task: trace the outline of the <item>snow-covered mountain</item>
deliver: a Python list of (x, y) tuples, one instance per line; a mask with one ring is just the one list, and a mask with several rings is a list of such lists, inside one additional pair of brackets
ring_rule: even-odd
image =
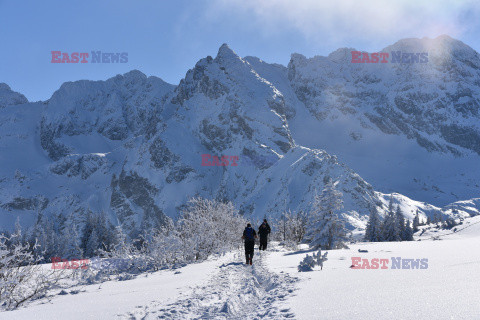
[(267, 73), (261, 75), (276, 85), (288, 87), (285, 77), (293, 90), (292, 99), (298, 98), (308, 109), (308, 116), (302, 115), (291, 121), (291, 129), (298, 143), (313, 148), (322, 148), (338, 157), (383, 192), (397, 192), (438, 205), (478, 196), (480, 189), (480, 56), (476, 51), (459, 41), (444, 35), (434, 39), (405, 39), (381, 50), (392, 56), (392, 52), (415, 53), (428, 53), (428, 63), (351, 63), (353, 49), (342, 48), (325, 57), (316, 56), (310, 59), (294, 53), (287, 68), (270, 67), (279, 71), (272, 77)]
[[(221, 45), (216, 58), (208, 57), (200, 60), (176, 86), (135, 71), (103, 81), (79, 81), (66, 83), (46, 102), (30, 103), (10, 90), (0, 91), (0, 195), (0, 211), (2, 226), (11, 227), (18, 215), (22, 224), (31, 225), (39, 212), (49, 215), (60, 213), (80, 223), (89, 211), (107, 213), (112, 220), (134, 233), (147, 224), (160, 225), (167, 216), (175, 217), (190, 197), (197, 196), (233, 201), (242, 212), (255, 217), (278, 216), (285, 209), (308, 210), (315, 194), (331, 178), (340, 181), (339, 188), (344, 194), (345, 216), (350, 225), (361, 227), (372, 210), (386, 208), (387, 192), (396, 191), (420, 201), (436, 200), (433, 204), (442, 205), (456, 199), (450, 192), (465, 200), (478, 196), (478, 157), (474, 138), (453, 140), (443, 135), (439, 127), (454, 124), (472, 132), (478, 132), (478, 116), (452, 104), (454, 100), (442, 101), (461, 89), (452, 86), (452, 79), (437, 80), (452, 68), (439, 69), (426, 64), (420, 76), (407, 67), (379, 66), (351, 66), (347, 49), (342, 49), (325, 58), (317, 57), (310, 59), (294, 54), (288, 67), (266, 63), (255, 57), (241, 58), (226, 45)], [(431, 99), (418, 106), (418, 99), (410, 104), (420, 107), (420, 113), (384, 114), (392, 108), (388, 101), (413, 98), (423, 89), (445, 103), (442, 110), (428, 113), (428, 118), (423, 118), (422, 108), (431, 108)], [(203, 154), (215, 156), (238, 156), (238, 165), (216, 166), (202, 166)], [(408, 209), (431, 214), (442, 209), (402, 197), (393, 197), (409, 203)], [(474, 105), (477, 91), (472, 78), (460, 74), (464, 86), (470, 88), (469, 102), (459, 97), (455, 102)], [(440, 38), (433, 40), (405, 40), (398, 43), (453, 43), (452, 47), (460, 46), (454, 39)], [(456, 57), (470, 58), (470, 51), (453, 56), (455, 66), (474, 68)], [(444, 85), (445, 89), (417, 80), (428, 76)], [(454, 120), (439, 118), (438, 113), (458, 116)], [(456, 165), (436, 172), (445, 162)], [(408, 87), (407, 82), (414, 82), (416, 76), (418, 86)], [(427, 183), (438, 183), (437, 190), (431, 188)], [(428, 147), (427, 137), (436, 147)], [(443, 210), (446, 215), (459, 213)], [(404, 110), (396, 105), (394, 112)], [(371, 76), (378, 80), (368, 82)]]
[(8, 85), (4, 83), (0, 83), (0, 108), (11, 105), (15, 105), (27, 103), (28, 101), (25, 96), (17, 92), (14, 92)]

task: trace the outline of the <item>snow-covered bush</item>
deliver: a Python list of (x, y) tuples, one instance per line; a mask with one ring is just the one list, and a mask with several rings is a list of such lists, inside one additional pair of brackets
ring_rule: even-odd
[(314, 266), (320, 266), (322, 271), (323, 269), (323, 263), (328, 260), (327, 257), (328, 252), (325, 252), (322, 256), (321, 249), (319, 249), (317, 253), (313, 253), (311, 257), (308, 253), (305, 258), (301, 261), (298, 267), (298, 271), (300, 272), (304, 272), (313, 271)]
[(169, 266), (174, 266), (183, 264), (187, 262), (185, 258), (184, 248), (179, 232), (171, 219), (167, 219), (167, 224), (158, 229), (153, 231), (151, 238), (145, 242), (144, 246), (146, 254), (152, 258), (154, 266), (156, 270)]
[(179, 236), (182, 242), (184, 258), (187, 260), (198, 260), (203, 259), (212, 254), (232, 249), (238, 242), (246, 222), (237, 212), (232, 203), (223, 203), (218, 201), (199, 198), (192, 198), (189, 202), (187, 208), (183, 211), (178, 223), (178, 228)]
[(117, 275), (136, 274), (140, 272), (151, 271), (182, 265), (191, 262), (205, 259), (212, 254), (225, 252), (239, 245), (242, 232), (246, 222), (238, 213), (231, 203), (225, 203), (199, 198), (192, 198), (189, 202), (187, 207), (182, 213), (178, 221), (174, 223), (171, 219), (167, 219), (164, 226), (147, 230), (136, 240), (130, 242), (120, 226), (116, 227), (112, 244), (105, 250), (97, 250), (100, 258), (95, 260), (95, 268), (90, 268), (84, 275), (85, 282), (94, 282), (108, 279), (110, 275)]
[(63, 273), (45, 269), (38, 263), (41, 258), (35, 258), (28, 244), (24, 244), (16, 239), (22, 236), (17, 232), (8, 238), (1, 233), (0, 238), (0, 307), (5, 310), (12, 310), (31, 300), (45, 297), (50, 289), (54, 288), (63, 277)]

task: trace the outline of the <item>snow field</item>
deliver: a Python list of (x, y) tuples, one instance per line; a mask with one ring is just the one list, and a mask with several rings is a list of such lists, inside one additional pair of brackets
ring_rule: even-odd
[[(447, 234), (451, 231), (439, 231), (440, 241), (428, 240), (405, 242), (361, 243), (351, 245), (349, 250), (330, 250), (322, 271), (317, 268), (312, 272), (298, 273), (296, 267), (306, 253), (274, 252), (267, 258), (267, 263), (273, 272), (285, 272), (300, 278), (295, 294), (287, 299), (286, 305), (295, 315), (295, 319), (473, 319), (480, 319), (480, 275), (478, 271), (480, 266), (480, 217), (467, 219), (465, 225), (471, 226), (454, 234)], [(390, 258), (389, 268), (391, 267), (391, 257), (400, 257), (408, 259), (428, 258), (428, 269), (397, 270), (393, 269), (364, 269), (357, 270), (351, 269), (351, 257), (374, 258)], [(360, 253), (357, 249), (368, 250), (368, 253)]]
[[(67, 294), (56, 295), (48, 302), (35, 302), (22, 309), (0, 314), (0, 319), (147, 319), (354, 319), (480, 319), (480, 272), (480, 216), (465, 220), (459, 231), (430, 229), (416, 241), (403, 242), (359, 243), (351, 244), (349, 249), (330, 250), (322, 271), (317, 267), (311, 272), (297, 272), (297, 266), (309, 251), (304, 246), (296, 251), (287, 250), (272, 242), (266, 252), (255, 251), (253, 267), (244, 264), (243, 249), (200, 263), (191, 264), (176, 270), (164, 270), (125, 281), (113, 281), (66, 290)], [(389, 269), (351, 269), (352, 257), (389, 259)], [(400, 257), (404, 259), (428, 259), (428, 269), (391, 269), (391, 257)], [(432, 235), (441, 240), (433, 240)]]
[[(0, 313), (0, 319), (33, 319), (37, 320), (68, 319), (122, 319), (126, 318), (125, 314), (132, 313), (148, 304), (156, 302), (166, 305), (179, 299), (181, 293), (190, 292), (194, 286), (205, 283), (210, 277), (212, 270), (217, 270), (219, 266), (231, 260), (233, 255), (228, 254), (217, 259), (211, 259), (201, 263), (188, 265), (178, 270), (164, 270), (146, 275), (142, 275), (132, 280), (120, 281), (110, 281), (99, 284), (84, 286), (79, 288), (75, 287), (65, 291), (70, 294), (56, 296), (49, 302), (38, 302), (30, 304), (25, 308), (8, 312)], [(76, 294), (72, 294), (75, 290), (81, 290)]]

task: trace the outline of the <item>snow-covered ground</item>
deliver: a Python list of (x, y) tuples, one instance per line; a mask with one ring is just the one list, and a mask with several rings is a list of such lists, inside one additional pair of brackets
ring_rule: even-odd
[[(287, 272), (300, 278), (294, 295), (287, 300), (285, 307), (290, 309), (295, 315), (296, 319), (471, 319), (480, 319), (480, 275), (478, 271), (480, 266), (480, 217), (465, 220), (464, 225), (457, 228), (468, 227), (453, 234), (449, 231), (441, 231), (434, 233), (441, 240), (431, 240), (432, 234), (425, 233), (422, 241), (406, 242), (358, 243), (350, 246), (350, 250), (340, 250), (330, 251), (322, 271), (318, 270), (306, 273), (297, 273), (296, 266), (305, 254), (294, 254), (275, 252), (270, 255), (267, 263), (273, 272)], [(428, 258), (428, 269), (390, 269), (391, 261), (388, 269), (351, 269), (352, 257), (388, 259), (399, 257), (406, 259)], [(357, 249), (368, 250), (368, 253), (360, 253)]]
[[(290, 251), (272, 245), (267, 252), (256, 252), (253, 266), (245, 266), (241, 250), (201, 263), (189, 265), (177, 270), (166, 270), (124, 281), (114, 281), (83, 287), (78, 294), (57, 295), (47, 303), (34, 303), (23, 309), (0, 314), (0, 319), (224, 319), (394, 319), (480, 319), (480, 274), (478, 270), (480, 266), (480, 216), (465, 220), (455, 233), (449, 230), (427, 231), (415, 242), (359, 243), (350, 245), (350, 249), (330, 251), (322, 270), (299, 273), (296, 268), (305, 255), (305, 251)], [(389, 269), (351, 269), (352, 257), (389, 259)], [(404, 259), (428, 259), (428, 269), (392, 269), (391, 257), (400, 257)]]

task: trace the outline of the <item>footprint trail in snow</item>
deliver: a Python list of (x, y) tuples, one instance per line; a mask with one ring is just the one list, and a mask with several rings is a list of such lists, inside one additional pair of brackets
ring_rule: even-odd
[(268, 271), (264, 261), (269, 252), (263, 252), (254, 256), (254, 266), (248, 266), (238, 261), (243, 261), (243, 255), (237, 254), (234, 261), (222, 265), (219, 269), (204, 285), (194, 288), (193, 292), (168, 305), (162, 305), (155, 302), (147, 306), (138, 308), (134, 311), (120, 317), (120, 319), (291, 319), (295, 318), (294, 314), (281, 303), (294, 291), (294, 284), (298, 279), (283, 273), (279, 274)]

